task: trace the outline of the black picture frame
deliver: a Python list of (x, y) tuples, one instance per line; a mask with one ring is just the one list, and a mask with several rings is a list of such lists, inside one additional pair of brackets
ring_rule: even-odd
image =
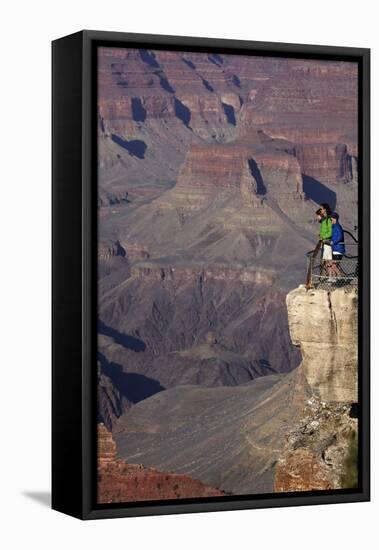
[[(52, 508), (81, 519), (88, 519), (260, 508), (368, 501), (370, 495), (370, 50), (361, 48), (275, 43), (222, 39), (138, 34), (85, 30), (52, 42), (52, 127), (53, 187), (52, 210), (53, 215), (52, 316)], [(331, 491), (179, 500), (110, 505), (96, 505), (96, 395), (97, 373), (96, 365), (97, 249), (97, 212), (96, 148), (97, 144), (96, 89), (96, 50), (97, 46), (111, 46), (228, 53), (356, 61), (359, 67), (359, 226), (360, 230), (359, 297), (359, 447), (360, 476), (358, 489)]]

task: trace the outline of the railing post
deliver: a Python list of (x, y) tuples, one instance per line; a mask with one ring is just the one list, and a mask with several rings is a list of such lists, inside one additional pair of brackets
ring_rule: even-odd
[(309, 255), (308, 256), (308, 265), (306, 281), (306, 289), (309, 290), (312, 286), (312, 281), (313, 261), (313, 253)]
[(312, 275), (313, 275), (314, 260), (316, 257), (320, 249), (321, 245), (321, 241), (318, 241), (318, 242), (314, 250), (307, 254), (308, 260), (308, 268), (306, 280), (306, 289), (308, 290), (313, 287), (313, 279)]

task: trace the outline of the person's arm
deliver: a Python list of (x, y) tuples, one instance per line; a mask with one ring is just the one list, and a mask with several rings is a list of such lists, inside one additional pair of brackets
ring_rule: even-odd
[(331, 244), (336, 244), (344, 240), (343, 233), (341, 226), (334, 226), (334, 236), (331, 242)]

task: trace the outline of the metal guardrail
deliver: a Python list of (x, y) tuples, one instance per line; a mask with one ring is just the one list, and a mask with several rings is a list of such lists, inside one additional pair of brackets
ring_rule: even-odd
[(315, 249), (306, 254), (308, 264), (306, 285), (307, 289), (315, 288), (329, 290), (337, 288), (358, 287), (358, 240), (349, 232), (344, 230), (345, 236), (345, 252), (339, 260), (326, 260), (322, 259), (322, 244), (319, 242)]

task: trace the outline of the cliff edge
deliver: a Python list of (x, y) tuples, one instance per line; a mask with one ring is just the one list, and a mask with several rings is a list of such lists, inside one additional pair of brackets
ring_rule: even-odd
[(287, 434), (287, 443), (283, 452), (276, 465), (275, 474), (275, 492), (285, 492), (353, 488), (357, 486), (358, 478), (357, 361), (357, 293), (355, 289), (315, 290), (307, 291), (303, 285), (288, 294), (286, 299), (288, 312), (290, 334), (293, 344), (300, 347), (303, 361), (301, 367), (313, 394), (307, 402), (297, 422)]
[(293, 344), (300, 347), (302, 356), (304, 373), (313, 392), (324, 401), (331, 402), (356, 403), (358, 399), (357, 388), (358, 375), (357, 371), (358, 337), (358, 297), (356, 289), (314, 290), (308, 291), (302, 285), (287, 295), (286, 300), (290, 334)]

